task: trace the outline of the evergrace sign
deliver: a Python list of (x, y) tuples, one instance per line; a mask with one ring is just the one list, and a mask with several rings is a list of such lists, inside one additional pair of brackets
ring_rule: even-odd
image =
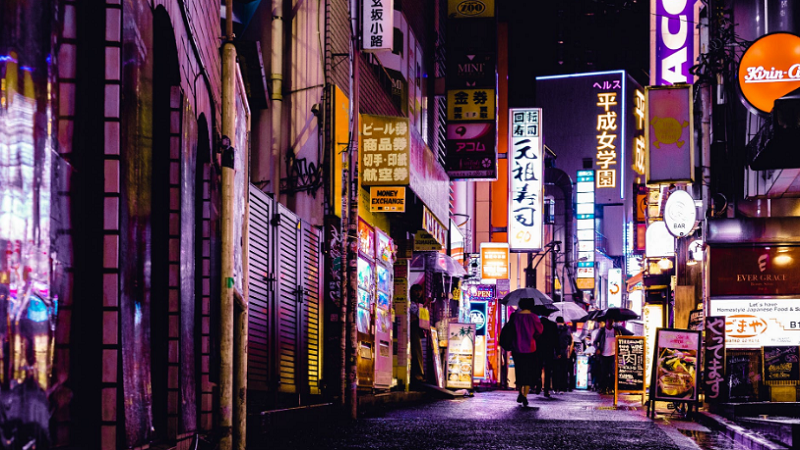
[(659, 86), (683, 83), (692, 83), (693, 77), (688, 70), (694, 63), (694, 26), (696, 22), (694, 18), (694, 0), (651, 0), (651, 31), (651, 63), (652, 85)]

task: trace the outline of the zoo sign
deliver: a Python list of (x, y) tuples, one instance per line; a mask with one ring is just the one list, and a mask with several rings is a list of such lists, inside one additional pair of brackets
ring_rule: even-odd
[(647, 157), (646, 172), (646, 184), (673, 182), (694, 182), (694, 156), (692, 90), (692, 85), (673, 86), (647, 87), (645, 92), (646, 120), (647, 125), (645, 135)]
[(487, 18), (494, 17), (494, 0), (448, 0), (448, 15), (453, 18)]
[(743, 55), (738, 69), (738, 82), (742, 96), (746, 103), (760, 113), (767, 114), (773, 109), (774, 101), (800, 87), (800, 36), (782, 32), (763, 36), (754, 42)]

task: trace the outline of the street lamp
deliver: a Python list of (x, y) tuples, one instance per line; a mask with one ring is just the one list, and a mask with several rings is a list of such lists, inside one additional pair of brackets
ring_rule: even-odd
[(553, 240), (545, 246), (545, 251), (539, 255), (539, 259), (534, 266), (533, 261), (534, 253), (528, 253), (528, 266), (526, 269), (526, 285), (536, 288), (536, 269), (548, 253), (552, 253), (551, 276), (551, 294), (555, 293), (556, 258), (556, 254), (561, 252), (560, 246), (562, 242), (561, 241)]

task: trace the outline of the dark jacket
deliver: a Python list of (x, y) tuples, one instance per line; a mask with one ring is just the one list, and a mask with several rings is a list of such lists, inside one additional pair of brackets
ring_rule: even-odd
[(551, 359), (555, 357), (558, 345), (558, 329), (556, 323), (545, 317), (541, 317), (541, 322), (543, 326), (543, 330), (541, 334), (536, 337), (537, 353), (543, 358), (549, 358)]
[[(606, 333), (605, 332), (605, 327), (599, 329), (595, 338), (593, 344), (597, 350), (602, 353), (605, 346)], [(623, 327), (619, 325), (614, 325), (613, 328), (615, 332), (615, 336), (626, 335), (633, 335), (633, 333)]]
[(568, 355), (569, 349), (573, 342), (572, 334), (570, 328), (565, 325), (558, 325), (557, 329), (558, 337), (558, 346), (556, 350), (556, 355), (559, 355), (564, 358), (567, 358), (571, 355)]

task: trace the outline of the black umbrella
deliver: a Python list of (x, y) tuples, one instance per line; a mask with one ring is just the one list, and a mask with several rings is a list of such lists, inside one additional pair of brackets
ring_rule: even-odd
[[(552, 299), (547, 295), (535, 288), (525, 287), (527, 288), (519, 288), (506, 295), (500, 302), (504, 305), (518, 307), (520, 299), (527, 298), (532, 298), (536, 306), (552, 305), (553, 303)], [(547, 313), (558, 311), (558, 307), (552, 307)]]
[(601, 313), (602, 315), (602, 310), (592, 310), (594, 311), (589, 311), (586, 315), (576, 320), (575, 322), (585, 322), (589, 321), (596, 320)]
[(596, 319), (605, 320), (624, 321), (638, 319), (640, 316), (633, 311), (629, 309), (625, 308), (608, 308), (601, 313)]

